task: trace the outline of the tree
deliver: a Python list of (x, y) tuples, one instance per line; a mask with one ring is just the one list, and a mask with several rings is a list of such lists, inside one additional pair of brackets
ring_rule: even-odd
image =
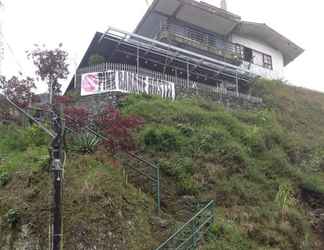
[(19, 106), (23, 108), (27, 106), (31, 103), (34, 93), (32, 92), (35, 87), (34, 79), (28, 77), (20, 79), (19, 77), (15, 76), (8, 80), (6, 80), (6, 78), (2, 76), (1, 78), (0, 85), (0, 91)]
[(61, 92), (61, 85), (58, 80), (67, 79), (69, 73), (67, 61), (68, 57), (68, 53), (62, 49), (62, 44), (59, 44), (59, 47), (55, 49), (47, 49), (45, 45), (41, 46), (36, 44), (34, 49), (30, 51), (27, 51), (27, 55), (28, 59), (32, 60), (34, 65), (36, 66), (36, 74), (40, 79), (48, 84), (49, 92), (50, 94), (52, 85), (53, 95), (59, 95)]
[[(32, 102), (34, 95), (33, 90), (35, 87), (34, 79), (29, 77), (21, 78), (14, 76), (8, 80), (4, 77), (0, 75), (0, 92), (6, 96), (15, 103), (22, 108), (26, 107)], [(11, 107), (5, 99), (1, 95), (0, 100), (0, 120), (10, 120), (12, 117)]]

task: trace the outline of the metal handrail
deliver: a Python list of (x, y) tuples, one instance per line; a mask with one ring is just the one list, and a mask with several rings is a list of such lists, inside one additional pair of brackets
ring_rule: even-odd
[[(156, 249), (154, 250), (161, 250), (165, 247), (183, 231), (186, 227), (190, 226), (192, 222), (206, 211), (214, 206), (214, 201), (212, 200), (197, 213), (188, 221), (184, 224), (171, 236), (162, 244)], [(198, 229), (197, 229), (193, 232), (192, 232), (191, 236), (185, 239), (176, 249), (181, 249), (178, 247), (181, 247), (190, 239), (202, 229), (207, 223), (213, 219), (213, 215), (211, 216), (209, 216), (208, 219), (199, 225)]]

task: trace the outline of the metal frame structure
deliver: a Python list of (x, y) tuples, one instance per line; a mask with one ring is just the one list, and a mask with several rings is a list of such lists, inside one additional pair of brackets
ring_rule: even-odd
[[(105, 39), (116, 42), (117, 43), (113, 53), (119, 52), (124, 54), (127, 56), (131, 56), (136, 58), (136, 67), (140, 66), (140, 60), (148, 61), (154, 64), (158, 64), (165, 68), (167, 66), (171, 67), (177, 72), (174, 74), (184, 73), (189, 82), (189, 80), (192, 76), (201, 77), (207, 77), (216, 81), (223, 77), (230, 79), (237, 84), (242, 81), (247, 83), (257, 78), (258, 76), (252, 73), (247, 69), (213, 58), (209, 57), (181, 48), (149, 38), (110, 27), (109, 27), (106, 32), (102, 34), (99, 40), (99, 44)], [(164, 63), (146, 56), (150, 53), (165, 58)], [(136, 50), (138, 52), (133, 52), (125, 50), (125, 46)], [(203, 70), (208, 74), (201, 74), (196, 70), (199, 69)], [(119, 48), (123, 45), (125, 45), (122, 50)], [(184, 66), (182, 67), (176, 66), (180, 64)]]

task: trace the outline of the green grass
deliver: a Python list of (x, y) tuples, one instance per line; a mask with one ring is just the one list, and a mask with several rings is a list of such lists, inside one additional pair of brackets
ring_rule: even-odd
[[(315, 249), (313, 244), (318, 237), (310, 225), (309, 204), (302, 199), (301, 192), (315, 193), (319, 197), (324, 197), (324, 94), (289, 86), (279, 81), (258, 80), (252, 87), (252, 94), (263, 97), (266, 106), (254, 111), (228, 109), (207, 99), (197, 98), (168, 101), (155, 97), (131, 95), (120, 104), (122, 113), (144, 117), (145, 125), (136, 131), (135, 136), (139, 153), (160, 166), (162, 182), (161, 188), (162, 196), (173, 195), (175, 200), (180, 200), (185, 196), (194, 196), (200, 201), (214, 199), (217, 205), (216, 219), (209, 242), (205, 244), (203, 249), (238, 250), (252, 249), (261, 250), (302, 250)], [(69, 155), (65, 174), (66, 178), (64, 211), (66, 247), (75, 247), (75, 242), (82, 242), (84, 248), (94, 243), (99, 249), (104, 243), (104, 239), (109, 234), (119, 249), (152, 249), (161, 243), (161, 229), (152, 223), (153, 201), (149, 196), (137, 190), (131, 185), (125, 186), (121, 171), (109, 155), (102, 152), (88, 155)], [(41, 219), (48, 213), (49, 174), (41, 168), (48, 163), (48, 137), (35, 127), (23, 128), (0, 126), (0, 184), (0, 195), (6, 199), (0, 199), (0, 215), (5, 216), (10, 209), (16, 209), (23, 219), (30, 218), (30, 223), (37, 225), (37, 233), (42, 234), (47, 231), (47, 222)], [(289, 187), (290, 200), (296, 200), (283, 208), (276, 198), (285, 183)], [(179, 208), (171, 206), (170, 210), (163, 208), (169, 216), (178, 216), (173, 214)], [(46, 237), (41, 241), (46, 244)], [(181, 222), (172, 220), (176, 224)]]
[[(317, 116), (323, 111), (309, 107), (303, 107), (302, 111), (294, 110), (295, 104), (290, 101), (299, 102), (288, 95), (283, 97), (277, 88), (282, 88), (287, 92), (296, 90), (281, 83), (273, 82), (268, 86), (268, 81), (259, 83), (252, 90), (264, 96), (267, 107), (256, 111), (230, 110), (207, 100), (197, 99), (184, 99), (173, 101), (168, 101), (155, 97), (130, 96), (121, 106), (124, 114), (138, 115), (145, 118), (145, 126), (137, 133), (137, 139), (140, 151), (153, 161), (157, 162), (166, 178), (174, 178), (178, 195), (195, 195), (200, 199), (213, 197), (219, 208), (226, 210), (234, 209), (235, 213), (228, 214), (223, 218), (225, 223), (222, 233), (217, 233), (217, 240), (205, 249), (298, 249), (309, 242), (312, 234), (309, 223), (304, 210), (298, 203), (288, 209), (287, 216), (282, 220), (279, 206), (275, 201), (281, 183), (291, 183), (295, 199), (301, 187), (318, 192), (323, 192), (323, 177), (314, 175), (320, 171), (321, 157), (314, 161), (311, 155), (318, 151), (323, 143), (317, 139), (311, 143), (309, 135), (316, 131), (321, 131), (318, 121), (303, 133), (299, 130), (301, 121), (307, 123), (310, 115), (308, 110), (312, 110), (312, 116)], [(253, 219), (244, 223), (239, 221), (230, 222), (242, 212)], [(248, 231), (245, 224), (252, 224), (253, 232)], [(291, 112), (288, 118), (282, 113), (282, 109), (287, 112)], [(312, 159), (312, 167), (305, 168)], [(258, 214), (263, 210), (267, 215)], [(305, 97), (301, 103), (307, 102)], [(298, 232), (294, 231), (297, 225)], [(296, 123), (291, 127), (292, 122)]]

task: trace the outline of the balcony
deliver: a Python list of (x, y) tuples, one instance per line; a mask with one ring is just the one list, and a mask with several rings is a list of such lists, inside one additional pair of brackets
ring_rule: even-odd
[(172, 44), (189, 46), (190, 47), (203, 52), (209, 56), (217, 58), (238, 66), (242, 65), (243, 59), (243, 48), (238, 44), (227, 42), (217, 37), (217, 36), (201, 32), (197, 30), (187, 27), (173, 24), (169, 23), (165, 23), (161, 25), (160, 31), (157, 36), (157, 39), (161, 41), (167, 42)]

